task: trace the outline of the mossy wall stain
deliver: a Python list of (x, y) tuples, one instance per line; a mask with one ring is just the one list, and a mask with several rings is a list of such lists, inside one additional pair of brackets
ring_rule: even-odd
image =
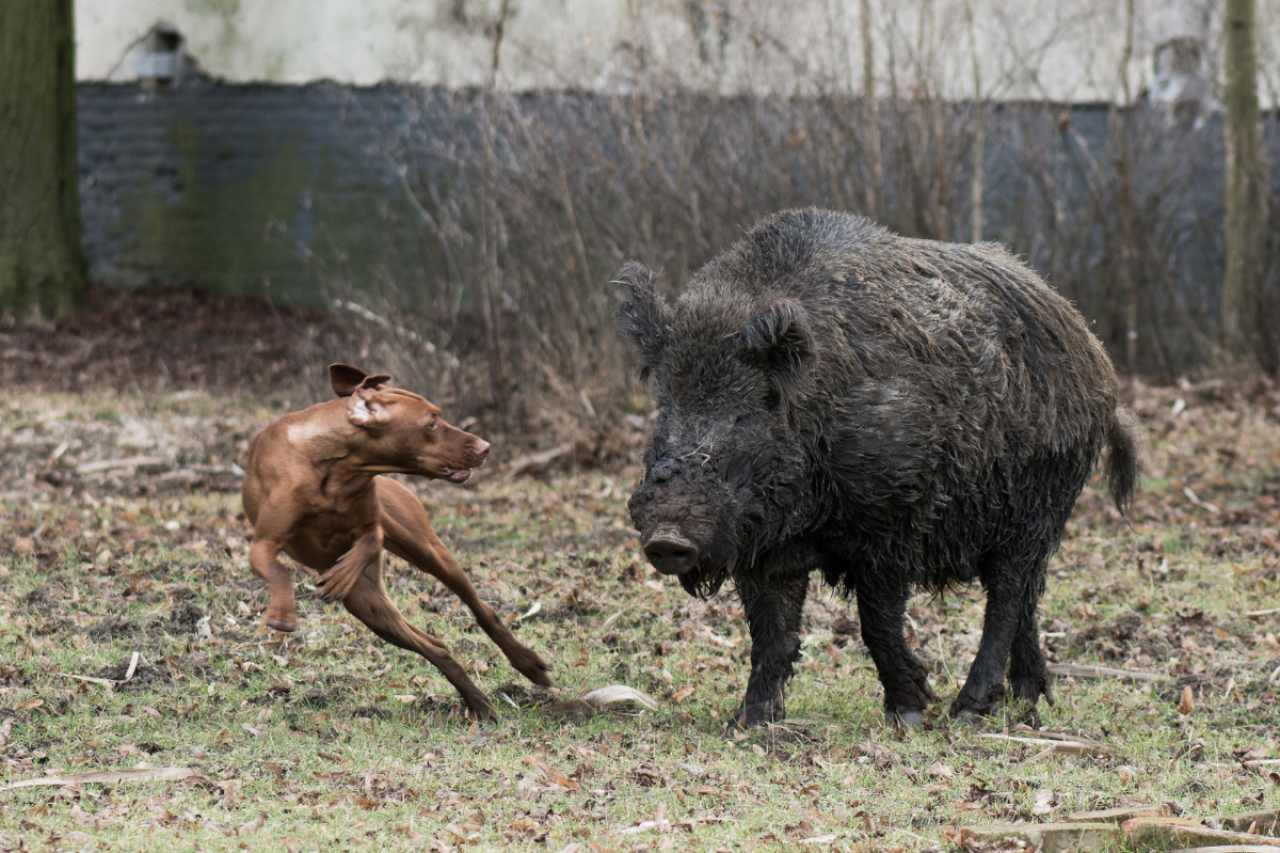
[(97, 87), (104, 100), (81, 98), (82, 125), (89, 124), (81, 154), (82, 193), (86, 201), (86, 242), (94, 280), (116, 286), (167, 284), (198, 287), (224, 295), (254, 295), (317, 306), (331, 300), (324, 281), (337, 280), (343, 289), (399, 280), (415, 272), (402, 268), (415, 253), (405, 252), (403, 220), (390, 180), (379, 173), (388, 163), (362, 153), (367, 147), (335, 121), (336, 102), (299, 89), (282, 105), (274, 92), (210, 86), (202, 93), (171, 93), (146, 100), (125, 97), (125, 87)]
[(293, 301), (316, 301), (304, 260), (289, 240), (288, 227), (308, 197), (333, 192), (333, 186), (318, 183), (329, 170), (317, 169), (307, 160), (296, 139), (281, 141), (249, 176), (214, 182), (201, 173), (200, 133), (192, 124), (178, 119), (169, 131), (179, 158), (175, 198), (161, 186), (139, 183), (124, 197), (116, 229), (133, 232), (133, 266), (156, 270), (161, 275), (227, 295), (273, 295)]

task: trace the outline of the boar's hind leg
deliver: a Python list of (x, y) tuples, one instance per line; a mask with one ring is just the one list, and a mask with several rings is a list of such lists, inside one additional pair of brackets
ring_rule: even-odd
[(1039, 642), (1038, 621), (1033, 604), (1030, 614), (1024, 613), (1012, 646), (1009, 673), (1009, 679), (1013, 695), (1033, 705), (1037, 702), (1039, 696), (1043, 695), (1050, 705), (1054, 704), (1051, 687), (1051, 680)]
[(1034, 705), (1041, 694), (1052, 705), (1051, 679), (1040, 644), (1037, 610), (1039, 599), (1044, 591), (1048, 548), (1037, 564), (1037, 570), (1024, 586), (1018, 627), (1012, 642), (1009, 672), (1009, 681), (1014, 696)]
[[(964, 718), (983, 716), (994, 710), (1006, 698), (1005, 671), (1012, 653), (1010, 672), (1017, 694), (1033, 703), (1047, 689), (1048, 675), (1040, 648), (1035, 614), (1043, 577), (1043, 558), (1023, 552), (996, 556), (988, 560), (988, 569), (980, 574), (988, 592), (982, 634), (978, 651), (965, 683), (950, 710), (953, 716)], [(1039, 568), (1038, 572), (1025, 570), (1028, 565)]]
[(752, 642), (751, 658), (752, 666), (744, 702), (737, 717), (738, 725), (745, 726), (782, 720), (785, 715), (785, 683), (793, 675), (793, 665), (800, 656), (799, 628), (809, 583), (808, 571), (776, 576), (765, 576), (758, 579), (735, 579), (748, 623)]
[(885, 692), (886, 722), (915, 727), (922, 722), (925, 708), (935, 697), (928, 682), (927, 670), (915, 657), (907, 646), (904, 634), (904, 617), (909, 591), (875, 583), (859, 585), (856, 594), (862, 637), (872, 657)]

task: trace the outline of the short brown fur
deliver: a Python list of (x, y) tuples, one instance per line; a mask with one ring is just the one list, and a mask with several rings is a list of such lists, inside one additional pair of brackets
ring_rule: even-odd
[(479, 595), (459, 564), (437, 536), (422, 505), (404, 485), (377, 474), (406, 473), (462, 483), (485, 461), (490, 444), (443, 421), (439, 408), (417, 394), (384, 385), (389, 375), (370, 376), (349, 365), (335, 364), (328, 369), (337, 399), (280, 417), (253, 439), (242, 491), (243, 507), (255, 533), (249, 557), (253, 570), (267, 581), (270, 596), (265, 619), (267, 626), (290, 633), (298, 627), (291, 572), (277, 559), (281, 550), (319, 576), (317, 586), (323, 601), (338, 601), (384, 641), (419, 654), (438, 668), (459, 692), (472, 715), (483, 720), (494, 715), (489, 702), (439, 640), (410, 625), (388, 597), (382, 580), (381, 555), (384, 548), (442, 581), (473, 612), (478, 623), (518, 671), (537, 684), (549, 684), (549, 667), (537, 654), (520, 643)]

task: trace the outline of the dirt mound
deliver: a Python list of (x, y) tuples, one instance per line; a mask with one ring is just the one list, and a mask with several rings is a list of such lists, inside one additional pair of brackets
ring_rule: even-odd
[(202, 608), (192, 602), (185, 600), (177, 600), (172, 606), (168, 618), (152, 623), (155, 627), (171, 635), (182, 635), (196, 633), (198, 624), (205, 614)]
[(23, 602), (28, 612), (41, 615), (48, 616), (57, 611), (60, 606), (60, 598), (46, 586), (41, 586), (24, 595)]
[(169, 287), (122, 290), (97, 287), (89, 289), (87, 309), (47, 327), (21, 326), (0, 329), (0, 368), (9, 387), (74, 392), (111, 388), (124, 391), (200, 388), (242, 388), (247, 380), (256, 391), (297, 385), (297, 369), (303, 364), (312, 369), (327, 340), (341, 337), (342, 329), (334, 316), (310, 308), (273, 304), (252, 297), (218, 297), (195, 290)]
[(120, 682), (115, 689), (127, 692), (136, 692), (153, 685), (170, 683), (173, 679), (166, 669), (157, 668), (145, 660), (140, 659), (130, 679), (126, 681), (133, 655), (122, 657), (117, 663), (102, 668), (94, 673), (94, 677)]

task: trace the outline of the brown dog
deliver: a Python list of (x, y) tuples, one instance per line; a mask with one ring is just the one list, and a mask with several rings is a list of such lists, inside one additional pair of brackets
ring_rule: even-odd
[(291, 572), (277, 560), (281, 550), (306, 567), (322, 573), (317, 584), (322, 600), (342, 602), (346, 609), (385, 641), (424, 656), (456, 687), (472, 715), (485, 720), (494, 714), (489, 702), (439, 640), (411, 626), (388, 597), (382, 581), (381, 553), (384, 548), (439, 579), (471, 609), (480, 625), (518, 671), (537, 684), (549, 684), (549, 666), (520, 642), (480, 598), (465, 573), (437, 536), (422, 505), (404, 485), (376, 474), (409, 473), (461, 483), (486, 459), (490, 444), (443, 421), (439, 409), (421, 396), (384, 385), (389, 375), (368, 376), (355, 367), (336, 363), (329, 368), (331, 384), (339, 398), (277, 419), (252, 440), (242, 491), (243, 508), (255, 532), (249, 555), (253, 570), (267, 581), (270, 596), (265, 620), (269, 627), (290, 633), (298, 628)]

